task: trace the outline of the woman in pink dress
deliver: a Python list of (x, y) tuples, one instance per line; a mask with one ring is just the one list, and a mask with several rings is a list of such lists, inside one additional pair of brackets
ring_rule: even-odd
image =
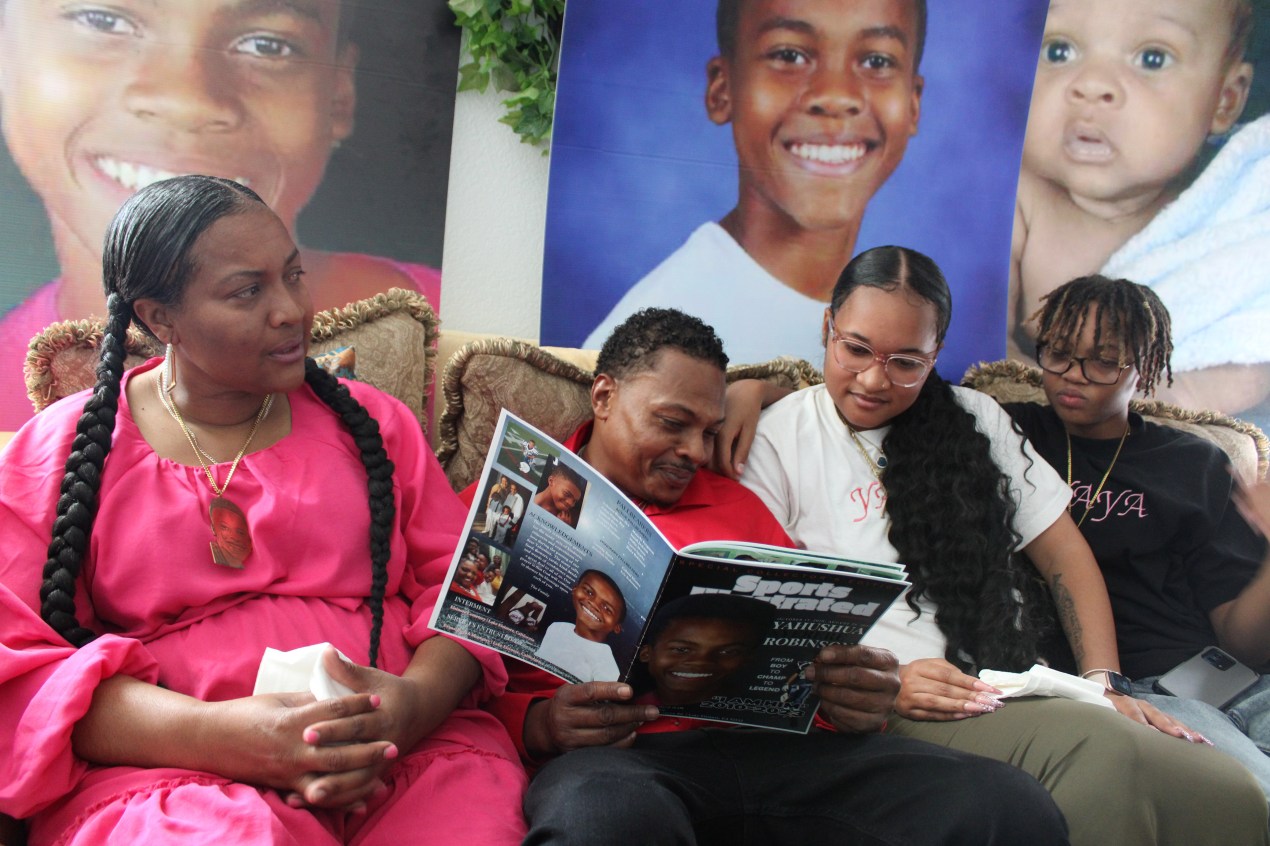
[[(336, 380), (305, 360), (312, 310), (297, 249), (281, 222), (252, 191), (227, 180), (191, 175), (153, 184), (129, 199), (110, 227), (103, 262), (109, 314), (96, 387), (49, 407), (21, 430), (0, 458), (0, 719), (16, 729), (0, 736), (0, 811), (29, 820), (30, 843), (518, 843), (524, 773), (500, 724), (477, 706), (505, 683), (501, 661), (493, 653), (436, 635), (426, 625), (465, 517), (408, 409), (367, 385)], [(325, 641), (336, 646), (322, 657), (328, 675), (354, 693), (319, 701), (309, 692), (251, 695), (264, 648), (287, 650)], [(132, 320), (168, 347), (167, 356), (123, 373), (122, 337)], [(231, 567), (217, 562), (213, 518), (229, 501), (242, 516)], [(452, 813), (478, 790), (500, 796), (478, 815)]]

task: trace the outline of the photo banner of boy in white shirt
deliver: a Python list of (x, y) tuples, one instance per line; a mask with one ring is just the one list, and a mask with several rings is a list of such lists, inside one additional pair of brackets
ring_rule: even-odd
[(903, 242), (938, 258), (965, 304), (939, 364), (957, 377), (970, 362), (1001, 357), (1013, 199), (1032, 78), (1046, 10), (1046, 0), (965, 0), (956, 4), (906, 0), (714, 0), (709, 2), (571, 0), (565, 25), (548, 198), (541, 337), (543, 343), (596, 346), (611, 326), (642, 305), (677, 307), (713, 324), (735, 363), (763, 361), (784, 353), (820, 362), (824, 351), (816, 330), (837, 274), (865, 246)]

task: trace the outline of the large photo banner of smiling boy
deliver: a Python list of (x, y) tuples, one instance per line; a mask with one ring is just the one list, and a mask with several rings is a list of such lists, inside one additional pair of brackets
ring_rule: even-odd
[(0, 159), (0, 430), (15, 430), (32, 415), (21, 372), (29, 339), (51, 322), (105, 314), (99, 257), (106, 226), (121, 203), (137, 188), (167, 176), (193, 172), (236, 179), (254, 188), (287, 225), (299, 248), (316, 309), (335, 307), (394, 287), (421, 290), (437, 308), (459, 35), (444, 0), (311, 0), (265, 3), (242, 0), (121, 0), (107, 4), (67, 4), (50, 0), (1, 0), (0, 5), (0, 114), (5, 142)]
[(614, 324), (644, 305), (676, 306), (714, 324), (735, 363), (761, 361), (785, 353), (823, 364), (822, 315), (837, 274), (853, 255), (870, 246), (895, 242), (927, 253), (943, 268), (953, 289), (957, 316), (938, 364), (942, 373), (958, 380), (968, 363), (1001, 357), (1015, 189), (1032, 78), (1046, 10), (1045, 0), (939, 0), (926, 6), (925, 0), (645, 0), (570, 0), (565, 25), (549, 187), (541, 335), (543, 343), (597, 346)]

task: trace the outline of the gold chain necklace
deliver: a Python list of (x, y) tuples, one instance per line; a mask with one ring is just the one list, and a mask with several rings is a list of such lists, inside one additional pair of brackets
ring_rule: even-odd
[[(271, 392), (265, 398), (256, 416), (246, 439), (233, 461), (223, 485), (218, 486), (207, 460), (211, 456), (206, 456), (197, 444), (196, 438), (188, 427), (175, 404), (165, 400), (164, 405), (176, 420), (190, 444), (215, 496), (221, 497), (227, 489), (238, 466), (263, 421), (269, 413), (275, 396)], [(161, 399), (166, 395), (162, 371), (159, 377)]]
[(255, 418), (245, 441), (233, 461), (223, 485), (218, 485), (209, 463), (216, 464), (199, 446), (194, 435), (185, 422), (174, 402), (168, 398), (165, 371), (161, 369), (158, 382), (161, 402), (177, 422), (194, 452), (214, 495), (208, 507), (213, 539), (209, 544), (213, 563), (236, 569), (243, 569), (245, 559), (253, 552), (250, 529), (246, 516), (238, 505), (224, 497), (235, 472), (261, 425), (270, 412), (274, 398), (274, 393), (267, 394)]
[[(185, 429), (181, 418), (169, 396), (170, 388), (165, 385), (165, 373), (160, 372), (159, 379), (156, 384), (157, 390), (161, 403), (173, 419)], [(222, 463), (206, 452), (197, 441), (197, 437), (191, 432), (186, 433), (196, 454), (210, 464)]]
[[(1088, 500), (1083, 513), (1077, 524), (1078, 528), (1082, 526), (1100, 495), (1121, 452), (1123, 446), (1129, 434), (1130, 426), (1127, 424), (1111, 461), (1107, 469), (1092, 496)], [(1065, 431), (1067, 447), (1067, 481), (1069, 489), (1072, 484), (1073, 472), (1072, 467), (1073, 453), (1070, 434)], [(1069, 514), (1075, 501), (1070, 501), (1067, 508)]]
[(880, 482), (882, 473), (888, 463), (885, 453), (878, 447), (877, 449), (879, 456), (876, 462), (866, 446), (866, 442), (858, 434), (855, 429), (835, 405), (835, 411), (844, 425), (850, 438), (861, 455), (866, 461), (873, 476)]

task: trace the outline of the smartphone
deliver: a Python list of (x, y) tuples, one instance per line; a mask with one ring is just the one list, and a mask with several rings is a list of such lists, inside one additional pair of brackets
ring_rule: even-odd
[(1206, 648), (1196, 655), (1173, 668), (1156, 680), (1154, 686), (1157, 692), (1175, 696), (1203, 701), (1220, 709), (1224, 708), (1260, 679), (1258, 674), (1218, 647), (1213, 646)]

